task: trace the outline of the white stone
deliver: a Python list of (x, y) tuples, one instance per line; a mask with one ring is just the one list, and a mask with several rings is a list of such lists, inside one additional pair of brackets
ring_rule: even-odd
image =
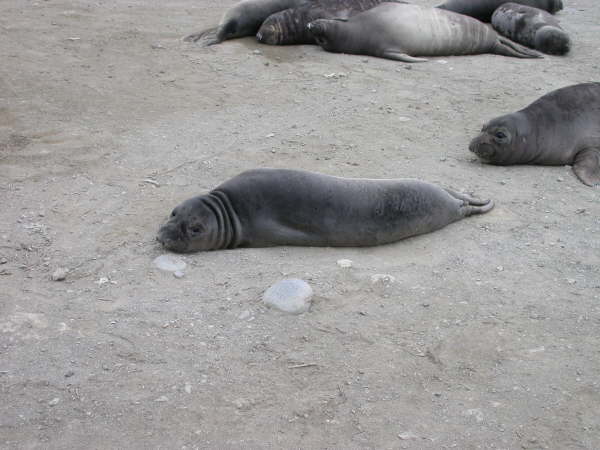
[(180, 258), (176, 256), (169, 254), (163, 254), (154, 259), (154, 265), (161, 270), (172, 272), (183, 272), (188, 265)]
[(263, 303), (267, 306), (275, 308), (281, 311), (293, 314), (300, 314), (305, 312), (310, 308), (313, 294), (313, 291), (309, 284), (302, 280), (293, 278), (282, 280), (271, 286), (263, 295)]
[(341, 259), (337, 261), (337, 265), (340, 267), (344, 268), (348, 268), (352, 267), (353, 263), (352, 260), (346, 259)]
[(68, 272), (68, 270), (64, 268), (57, 268), (51, 276), (52, 281), (61, 281), (65, 280)]

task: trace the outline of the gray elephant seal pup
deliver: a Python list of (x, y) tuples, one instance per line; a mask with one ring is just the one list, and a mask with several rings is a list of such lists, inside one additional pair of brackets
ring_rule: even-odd
[[(448, 0), (436, 7), (442, 9), (470, 16), (484, 22), (490, 22), (493, 12), (501, 5), (508, 2), (508, 0)], [(512, 2), (544, 10), (548, 12), (553, 13), (563, 9), (563, 5), (562, 0), (512, 0)]]
[[(387, 0), (316, 0), (297, 7), (284, 10), (273, 14), (264, 21), (256, 36), (259, 42), (272, 45), (283, 45), (316, 44), (315, 38), (306, 27), (309, 23), (318, 19), (346, 19), (358, 13), (374, 7)], [(406, 3), (401, 0), (397, 3)]]
[(491, 23), (496, 31), (514, 41), (548, 54), (563, 55), (570, 50), (570, 39), (566, 32), (561, 28), (557, 19), (547, 12), (540, 9), (514, 3), (505, 3), (496, 9), (492, 16)]
[(481, 133), (471, 141), (469, 149), (485, 162), (498, 165), (527, 164), (550, 165), (572, 165), (574, 173), (585, 184), (591, 186), (600, 184), (600, 83), (594, 82), (574, 85), (553, 91), (543, 96), (520, 111), (495, 118), (483, 126)]
[(498, 35), (492, 28), (473, 18), (452, 12), (439, 9), (410, 4), (382, 3), (382, 4), (352, 17), (346, 21), (320, 19), (310, 23), (308, 27), (319, 45), (328, 51), (368, 55), (408, 62), (428, 61), (414, 56), (440, 56), (491, 53), (523, 58), (541, 57), (538, 53)]
[(255, 35), (264, 20), (269, 16), (275, 12), (294, 7), (299, 6), (308, 0), (242, 0), (226, 12), (217, 27), (210, 28), (190, 35), (185, 37), (184, 40), (190, 42), (195, 42), (200, 41), (205, 46), (217, 44), (225, 40), (242, 37)]
[(174, 209), (168, 222), (160, 228), (157, 238), (167, 249), (179, 252), (188, 252), (246, 247), (265, 247), (283, 245), (312, 246), (371, 246), (389, 243), (411, 236), (433, 231), (470, 215), (486, 213), (493, 208), (493, 201), (483, 201), (418, 180), (381, 180), (341, 178), (301, 170), (259, 169), (244, 172), (222, 184), (207, 194), (188, 199)]

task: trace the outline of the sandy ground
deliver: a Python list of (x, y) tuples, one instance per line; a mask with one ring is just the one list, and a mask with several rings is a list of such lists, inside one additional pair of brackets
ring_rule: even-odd
[[(521, 108), (550, 90), (599, 77), (600, 8), (594, 0), (568, 0), (558, 17), (575, 42), (570, 56), (528, 61), (492, 55), (438, 58), (414, 65), (367, 57), (329, 54), (314, 46), (268, 47), (247, 38), (204, 49), (181, 41), (181, 36), (215, 24), (232, 1), (4, 0), (0, 4), (0, 440), (2, 449), (383, 448), (440, 449), (513, 448), (600, 449), (600, 191), (580, 184), (568, 167), (497, 167), (481, 165), (466, 149), (469, 141), (487, 119)], [(488, 215), (469, 218), (433, 233), (386, 246), (362, 249), (294, 248), (245, 249), (185, 255), (188, 268), (182, 280), (154, 268), (152, 260), (164, 252), (154, 241), (156, 229), (178, 202), (209, 189), (244, 170), (264, 166), (305, 169), (352, 177), (415, 177), (495, 199), (497, 207)], [(260, 306), (262, 293), (275, 281), (291, 276), (306, 279), (316, 292), (312, 309), (301, 316), (288, 316)], [(49, 279), (57, 268), (69, 269), (65, 282)], [(374, 273), (394, 276), (394, 283), (372, 283)], [(353, 268), (343, 269), (335, 263), (342, 258), (353, 260)]]

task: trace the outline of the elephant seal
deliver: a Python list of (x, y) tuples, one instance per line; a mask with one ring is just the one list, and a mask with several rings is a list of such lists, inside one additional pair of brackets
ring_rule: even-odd
[(600, 83), (592, 82), (573, 85), (553, 91), (541, 97), (522, 110), (496, 118), (485, 124), (480, 134), (471, 141), (469, 149), (485, 162), (497, 165), (530, 164), (547, 165), (572, 165), (574, 172), (583, 183), (589, 186), (600, 185)]
[(286, 9), (298, 6), (311, 0), (242, 0), (227, 11), (222, 18), (218, 26), (211, 28), (187, 36), (183, 39), (188, 42), (194, 42), (201, 41), (204, 46), (217, 44), (225, 40), (242, 37), (255, 35), (264, 20), (273, 13)]
[(308, 27), (319, 45), (327, 51), (369, 55), (407, 62), (428, 61), (414, 56), (440, 56), (491, 53), (523, 58), (532, 58), (541, 57), (538, 53), (500, 36), (491, 28), (473, 18), (452, 12), (439, 9), (409, 4), (383, 3), (378, 6), (356, 15), (345, 21), (321, 19), (311, 22)]
[(411, 236), (433, 231), (465, 217), (490, 211), (494, 205), (490, 200), (483, 201), (421, 181), (408, 179), (384, 180), (342, 178), (300, 170), (270, 169), (258, 169), (244, 172), (220, 185), (209, 193), (192, 198), (180, 204), (172, 211), (170, 219), (159, 230), (157, 239), (165, 248), (178, 252), (188, 252), (246, 247), (265, 247), (283, 245), (310, 246), (371, 246), (389, 243)]
[[(441, 4), (435, 7), (442, 9), (470, 16), (484, 22), (490, 22), (493, 12), (501, 5), (508, 2), (510, 0), (448, 0)], [(563, 5), (562, 0), (512, 0), (512, 2), (544, 10), (551, 13), (554, 13), (563, 9)]]
[(496, 9), (492, 16), (491, 22), (494, 29), (499, 33), (514, 41), (548, 54), (563, 55), (570, 50), (570, 39), (566, 32), (560, 27), (558, 20), (547, 12), (540, 9), (514, 3), (505, 3)]
[[(358, 13), (374, 7), (387, 0), (316, 0), (310, 3), (306, 3), (298, 7), (284, 10), (273, 14), (264, 21), (256, 36), (259, 42), (272, 45), (283, 45), (316, 44), (315, 38), (306, 27), (309, 23), (318, 19), (346, 19)], [(400, 0), (396, 3), (406, 3)]]

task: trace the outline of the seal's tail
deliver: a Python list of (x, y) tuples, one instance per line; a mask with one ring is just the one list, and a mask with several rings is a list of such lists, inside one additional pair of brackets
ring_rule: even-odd
[(214, 27), (195, 33), (186, 36), (183, 40), (187, 42), (195, 42), (202, 41), (199, 43), (203, 46), (208, 46), (220, 43), (223, 40), (219, 38), (218, 33), (218, 28)]
[(514, 42), (502, 36), (498, 36), (498, 38), (492, 50), (492, 53), (513, 57), (522, 58), (541, 58), (543, 57), (540, 53), (521, 45)]

